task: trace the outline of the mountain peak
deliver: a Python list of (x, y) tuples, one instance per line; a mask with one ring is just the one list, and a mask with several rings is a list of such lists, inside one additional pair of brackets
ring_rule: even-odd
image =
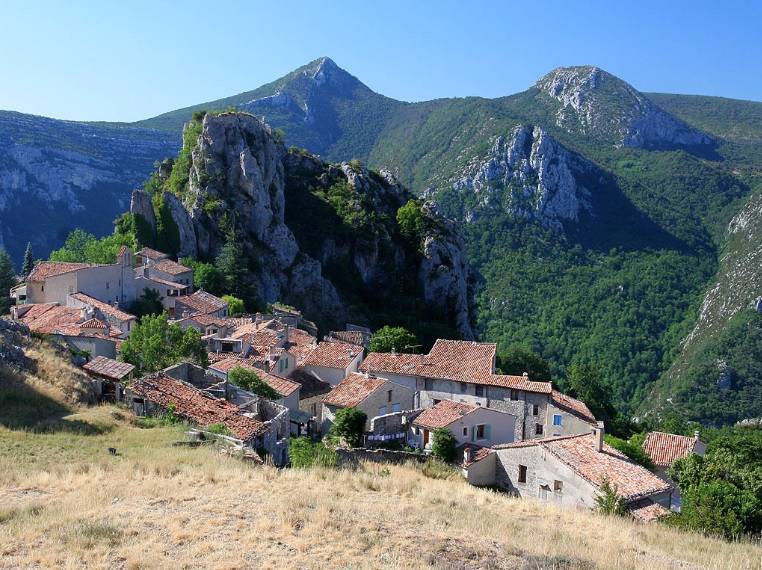
[(711, 138), (667, 113), (627, 82), (596, 66), (585, 65), (556, 68), (536, 82), (535, 86), (543, 96), (551, 99), (560, 106), (556, 112), (556, 125), (570, 131), (593, 136), (612, 142), (617, 146), (648, 148), (664, 148), (687, 147), (712, 144)]

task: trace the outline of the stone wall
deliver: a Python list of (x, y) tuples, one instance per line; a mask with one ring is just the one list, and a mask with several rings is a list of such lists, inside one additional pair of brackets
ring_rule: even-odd
[(351, 449), (336, 449), (340, 464), (356, 464), (361, 461), (368, 461), (376, 463), (385, 463), (400, 464), (409, 461), (424, 463), (428, 458), (426, 454), (401, 451), (396, 451), (380, 449), (356, 448)]

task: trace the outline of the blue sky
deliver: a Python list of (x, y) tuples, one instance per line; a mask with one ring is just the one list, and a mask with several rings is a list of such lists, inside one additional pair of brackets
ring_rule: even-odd
[(563, 65), (595, 64), (623, 78), (641, 90), (714, 95), (762, 101), (762, 2), (742, 1), (535, 2), (449, 1), (293, 1), (168, 1), (70, 1), (5, 2), (0, 13), (0, 52), (3, 56), (0, 108), (67, 119), (131, 121), (255, 88), (325, 54), (376, 91), (405, 101), (471, 95), (494, 97), (523, 90), (552, 68)]

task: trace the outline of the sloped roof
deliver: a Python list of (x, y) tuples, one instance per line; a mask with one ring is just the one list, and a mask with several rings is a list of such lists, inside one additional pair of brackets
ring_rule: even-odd
[(432, 430), (445, 427), (480, 408), (479, 406), (448, 400), (442, 400), (436, 404), (431, 408), (426, 409), (413, 420), (412, 424)]
[(330, 331), (328, 335), (323, 339), (326, 341), (331, 342), (335, 341), (358, 345), (363, 347), (367, 344), (368, 334), (362, 331)]
[(559, 407), (567, 410), (586, 422), (593, 424), (597, 423), (596, 419), (585, 403), (579, 400), (553, 389), (551, 397), (554, 404)]
[(317, 366), (345, 370), (357, 356), (362, 352), (362, 348), (356, 345), (339, 342), (328, 342), (322, 341), (307, 355), (304, 361), (304, 366)]
[(628, 513), (635, 519), (642, 522), (651, 522), (669, 515), (671, 511), (648, 498), (644, 498), (632, 502), (632, 503), (627, 506)]
[(274, 374), (266, 372), (254, 365), (255, 360), (235, 357), (229, 357), (210, 364), (209, 368), (220, 372), (227, 373), (231, 370), (237, 367), (241, 367), (253, 370), (262, 380), (282, 396), (286, 397), (290, 395), (300, 388), (300, 384), (296, 382)]
[(56, 304), (45, 304), (43, 305), (37, 305), (25, 313), (20, 319), (25, 324), (33, 331), (38, 333), (45, 334), (61, 333), (62, 334), (79, 334), (80, 330), (79, 323), (82, 318), (82, 313), (80, 309), (69, 307), (63, 307)]
[(204, 427), (219, 423), (224, 425), (237, 438), (246, 441), (256, 436), (266, 433), (270, 429), (263, 422), (244, 415), (237, 406), (226, 400), (213, 398), (187, 383), (170, 377), (162, 373), (155, 373), (141, 378), (132, 383), (131, 391), (136, 395), (165, 408), (171, 404), (174, 405), (175, 411), (179, 416), (186, 418)]
[(37, 263), (26, 279), (27, 282), (42, 282), (49, 278), (59, 275), (93, 267), (104, 266), (101, 264), (62, 262), (46, 261), (42, 261)]
[(382, 379), (357, 373), (351, 373), (328, 393), (323, 397), (323, 403), (336, 406), (345, 407), (353, 407), (358, 405), (377, 389), (384, 385), (387, 381)]
[(94, 359), (83, 366), (83, 369), (89, 372), (115, 380), (120, 380), (131, 373), (135, 367), (131, 364), (115, 360), (101, 356), (99, 356)]
[(159, 260), (169, 258), (168, 254), (166, 254), (157, 250), (145, 247), (137, 252), (137, 255), (153, 260)]
[(669, 467), (678, 459), (688, 455), (693, 452), (698, 441), (698, 436), (685, 436), (662, 432), (649, 432), (643, 444), (643, 450), (655, 465), (661, 467)]
[(525, 447), (539, 446), (549, 452), (598, 489), (606, 479), (616, 487), (618, 495), (627, 501), (631, 501), (644, 497), (668, 491), (672, 488), (670, 484), (641, 466), (629, 460), (623, 453), (604, 443), (601, 453), (595, 449), (593, 434), (555, 437), (495, 445), (492, 449), (501, 450)]
[(81, 292), (69, 294), (69, 297), (96, 308), (101, 311), (104, 315), (111, 316), (120, 321), (126, 321), (135, 320), (138, 318), (131, 314), (121, 310), (107, 303), (101, 301)]
[(107, 329), (108, 327), (106, 323), (102, 321), (95, 318), (92, 318), (88, 320), (77, 325), (82, 329)]
[(227, 303), (222, 299), (211, 294), (200, 289), (190, 295), (177, 297), (175, 301), (177, 311), (177, 305), (182, 305), (190, 308), (192, 313), (184, 316), (193, 316), (197, 314), (208, 314), (227, 307)]
[(494, 359), (496, 351), (496, 344), (492, 343), (438, 339), (428, 354), (424, 355), (381, 353), (370, 353), (359, 367), (361, 371), (382, 375), (388, 373), (448, 380), (549, 394), (552, 392), (552, 384), (548, 382), (531, 381), (528, 377), (494, 374)]
[[(482, 446), (468, 442), (460, 445), (456, 447), (456, 457), (460, 466), (464, 468), (467, 468), (476, 463), (488, 457), (493, 452), (491, 448)], [(465, 462), (464, 452), (467, 448), (471, 451), (470, 460)]]
[(164, 273), (174, 275), (178, 275), (192, 271), (192, 269), (169, 259), (162, 259), (153, 262), (150, 266), (151, 269), (155, 269)]

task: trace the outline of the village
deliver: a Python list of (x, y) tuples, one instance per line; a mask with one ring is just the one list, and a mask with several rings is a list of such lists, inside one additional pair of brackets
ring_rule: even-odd
[[(452, 448), (449, 461), (470, 485), (490, 487), (516, 496), (571, 508), (594, 509), (601, 496), (613, 492), (634, 519), (648, 523), (681, 508), (678, 488), (666, 475), (671, 463), (691, 453), (702, 455), (706, 447), (699, 438), (651, 431), (642, 446), (655, 468), (647, 469), (604, 441), (606, 426), (593, 415), (585, 403), (557, 390), (548, 379), (502, 374), (496, 370), (496, 344), (439, 338), (425, 354), (410, 354), (403, 345), (386, 352), (369, 351), (374, 330), (348, 323), (344, 330), (328, 331), (320, 341), (318, 327), (296, 308), (274, 303), (267, 313), (232, 314), (227, 300), (193, 286), (193, 270), (163, 253), (146, 247), (134, 253), (123, 245), (113, 265), (40, 261), (12, 292), (11, 318), (29, 327), (33, 334), (44, 336), (68, 348), (73, 359), (89, 376), (100, 400), (118, 404), (138, 416), (174, 415), (195, 426), (187, 435), (197, 441), (214, 441), (229, 452), (237, 452), (255, 464), (290, 465), (289, 443), (294, 437), (335, 443), (335, 425), (351, 415), (361, 420), (355, 437), (337, 443), (346, 457), (392, 462), (417, 461), (437, 452), (446, 443)], [(122, 357), (122, 346), (136, 328), (139, 318), (126, 310), (149, 289), (157, 296), (170, 323), (185, 331), (193, 329), (199, 334), (206, 353), (205, 366), (186, 360), (144, 375)]]

